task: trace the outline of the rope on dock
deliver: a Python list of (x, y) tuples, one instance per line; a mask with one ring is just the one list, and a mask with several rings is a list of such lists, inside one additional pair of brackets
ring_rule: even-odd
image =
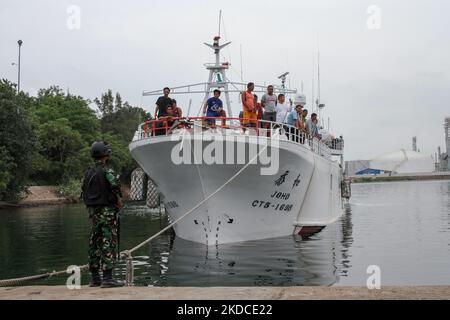
[[(256, 156), (255, 156), (247, 163), (234, 175), (215, 191), (201, 201), (195, 206), (184, 214), (179, 218), (161, 230), (136, 246), (131, 249), (120, 252), (119, 258), (126, 261), (126, 282), (128, 286), (133, 285), (134, 271), (132, 257), (132, 253), (149, 243), (167, 231), (180, 221), (188, 216), (221, 191), (234, 180), (252, 164), (268, 148), (269, 144), (267, 143), (259, 152)], [(46, 279), (63, 275), (67, 275), (67, 270), (62, 271), (55, 271), (48, 273), (20, 278), (12, 279), (0, 280), (0, 287), (5, 287), (18, 286), (29, 281)], [(79, 266), (81, 272), (88, 269), (88, 265)], [(280, 134), (277, 130), (273, 136), (276, 137)]]
[[(55, 271), (43, 274), (30, 276), (19, 278), (12, 279), (0, 280), (0, 287), (4, 287), (19, 286), (26, 282), (51, 278), (60, 276), (65, 275), (67, 275), (67, 270), (63, 270), (65, 271)], [(84, 265), (79, 267), (81, 272), (88, 269), (88, 265)]]

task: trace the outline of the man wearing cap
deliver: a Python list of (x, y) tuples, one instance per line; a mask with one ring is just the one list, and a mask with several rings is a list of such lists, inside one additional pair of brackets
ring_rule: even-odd
[[(88, 209), (91, 222), (91, 229), (89, 245), (89, 267), (91, 274), (91, 279), (90, 286), (107, 288), (124, 286), (124, 283), (113, 278), (113, 268), (117, 260), (118, 252), (118, 244), (119, 238), (118, 233), (119, 226), (118, 215), (119, 211), (123, 206), (121, 199), (122, 195), (120, 182), (112, 169), (106, 167), (112, 152), (111, 147), (105, 142), (99, 141), (92, 144), (91, 149), (91, 155), (94, 160), (94, 166), (90, 167), (86, 172), (82, 188), (82, 197), (85, 204)], [(100, 269), (103, 273), (103, 278), (100, 277)]]

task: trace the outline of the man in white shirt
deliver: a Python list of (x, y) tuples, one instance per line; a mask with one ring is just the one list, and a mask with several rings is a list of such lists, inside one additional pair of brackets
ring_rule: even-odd
[(291, 104), (287, 102), (284, 94), (280, 94), (278, 97), (278, 102), (276, 106), (277, 117), (276, 118), (277, 122), (283, 124), (287, 122), (287, 117), (289, 112), (291, 112)]
[(267, 89), (267, 93), (263, 95), (261, 102), (261, 106), (265, 109), (264, 110), (263, 120), (267, 121), (276, 122), (276, 113), (277, 97), (274, 93), (274, 89), (273, 85), (269, 85)]
[(311, 136), (320, 140), (321, 138), (321, 136), (319, 134), (318, 123), (317, 114), (315, 113), (314, 112), (311, 116), (311, 118), (307, 120), (306, 125), (306, 130), (309, 134)]

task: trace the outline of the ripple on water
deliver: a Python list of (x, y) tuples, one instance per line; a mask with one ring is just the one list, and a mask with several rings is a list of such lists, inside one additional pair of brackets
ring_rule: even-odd
[[(174, 237), (172, 233), (167, 233), (139, 251), (133, 259), (137, 284), (155, 286), (235, 286), (350, 285), (365, 286), (368, 275), (367, 266), (376, 265), (381, 267), (383, 285), (427, 285), (450, 284), (450, 181), (435, 182), (414, 182), (363, 184), (353, 184), (353, 197), (342, 219), (306, 240), (291, 236), (208, 248), (202, 245)], [(89, 222), (84, 206), (69, 206), (4, 210), (0, 216), (0, 278), (10, 278), (56, 270), (63, 270), (69, 265), (86, 263), (89, 228)], [(127, 206), (122, 215), (121, 248), (131, 248), (167, 225), (167, 217), (157, 211), (151, 211), (141, 204)], [(118, 275), (125, 276), (125, 264), (120, 262), (116, 271)], [(47, 284), (63, 284), (66, 279), (54, 279), (40, 283)]]

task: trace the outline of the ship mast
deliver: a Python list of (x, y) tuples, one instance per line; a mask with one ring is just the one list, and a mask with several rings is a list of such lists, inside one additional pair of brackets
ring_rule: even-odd
[[(228, 117), (233, 117), (233, 114), (231, 106), (230, 93), (241, 93), (246, 90), (247, 84), (240, 82), (232, 82), (227, 77), (226, 72), (232, 65), (228, 62), (220, 63), (221, 50), (231, 44), (231, 42), (220, 44), (221, 35), (222, 13), (220, 10), (219, 15), (219, 25), (218, 36), (214, 37), (213, 44), (203, 43), (214, 51), (215, 59), (215, 63), (208, 63), (204, 65), (209, 72), (208, 82), (198, 83), (171, 88), (171, 95), (186, 94), (204, 94), (204, 98), (198, 113), (199, 115), (207, 101), (211, 93), (215, 89), (219, 89), (222, 91), (224, 98)], [(282, 87), (274, 89), (277, 92), (281, 92), (285, 94), (294, 94), (298, 91), (286, 88), (285, 84), (287, 73), (279, 77), (282, 81)], [(162, 94), (162, 90), (157, 90), (153, 91), (144, 91), (142, 96), (156, 96)], [(256, 84), (254, 92), (266, 93), (266, 86)], [(241, 47), (241, 79), (242, 77), (242, 45)]]
[(215, 63), (205, 64), (206, 69), (210, 71), (209, 74), (205, 95), (202, 106), (206, 103), (209, 97), (211, 91), (216, 88), (223, 89), (225, 96), (225, 103), (227, 107), (227, 115), (232, 118), (231, 102), (230, 104), (229, 89), (226, 75), (226, 71), (230, 66), (229, 62), (223, 63), (220, 62), (220, 54), (221, 50), (227, 46), (232, 43), (230, 42), (220, 45), (221, 36), (216, 36), (214, 39), (213, 44), (204, 43), (205, 45), (214, 50), (215, 58)]
[(317, 66), (318, 86), (318, 94), (316, 102), (316, 108), (318, 111), (319, 115), (319, 121), (321, 122), (321, 126), (324, 127), (323, 110), (325, 108), (325, 104), (321, 103), (321, 82), (320, 63), (320, 48), (318, 43), (317, 54)]

